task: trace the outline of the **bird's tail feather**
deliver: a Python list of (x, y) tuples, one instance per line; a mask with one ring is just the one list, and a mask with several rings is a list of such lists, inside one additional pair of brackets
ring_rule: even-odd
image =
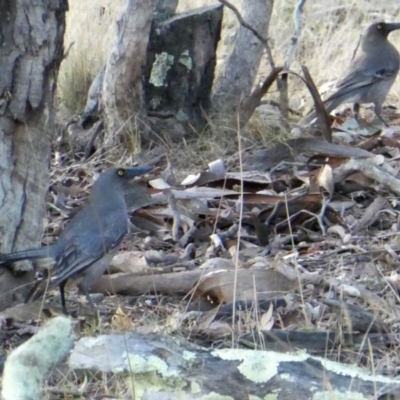
[(3, 264), (7, 264), (18, 261), (36, 259), (51, 256), (47, 248), (41, 248), (39, 249), (31, 249), (18, 252), (11, 253), (5, 254), (0, 254), (0, 265)]
[(335, 109), (340, 105), (345, 102), (346, 99), (343, 99), (343, 96), (339, 96), (332, 98), (328, 98), (328, 99), (324, 101), (324, 105), (327, 112), (328, 113), (329, 113)]
[[(328, 114), (337, 107), (344, 102), (343, 98), (341, 97), (337, 97), (335, 98), (329, 98), (323, 102), (326, 110)], [(317, 116), (317, 114), (314, 107), (298, 122), (301, 124), (308, 124), (312, 122)]]

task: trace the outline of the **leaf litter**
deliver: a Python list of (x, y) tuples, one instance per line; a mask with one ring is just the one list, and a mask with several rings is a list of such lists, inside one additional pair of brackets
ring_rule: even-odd
[[(370, 157), (353, 157), (303, 150), (291, 160), (281, 162), (264, 172), (260, 155), (247, 151), (243, 172), (227, 171), (224, 160), (214, 160), (207, 171), (174, 172), (166, 157), (156, 159), (157, 169), (143, 180), (143, 199), (130, 216), (130, 230), (108, 271), (93, 288), (93, 293), (100, 293), (98, 305), (102, 320), (102, 331), (125, 331), (181, 335), (205, 346), (229, 347), (233, 336), (240, 347), (268, 348), (272, 336), (275, 342), (289, 337), (281, 351), (291, 351), (298, 348), (333, 359), (373, 366), (376, 372), (395, 375), (399, 365), (397, 332), (400, 326), (399, 229), (399, 206), (400, 180), (396, 179), (399, 169), (400, 130), (389, 128), (367, 131), (364, 127), (357, 130), (350, 123), (336, 119), (333, 136), (369, 153)], [(54, 168), (48, 198), (48, 214), (43, 244), (51, 243), (84, 202), (95, 175), (92, 167), (72, 165)], [(10, 332), (25, 332), (19, 340), (29, 337), (27, 327), (60, 311), (58, 293), (48, 293), (43, 307), (21, 306), (2, 314)], [(87, 308), (73, 286), (68, 289), (68, 300), (75, 302), (77, 314), (84, 320)], [(331, 348), (315, 346), (314, 334), (337, 333)], [(362, 340), (374, 343), (372, 358)], [(171, 178), (171, 171), (182, 176), (180, 182)], [(265, 338), (261, 343), (255, 339), (254, 331)], [(95, 166), (105, 170), (107, 162), (101, 161)], [(15, 342), (8, 335), (10, 346)]]

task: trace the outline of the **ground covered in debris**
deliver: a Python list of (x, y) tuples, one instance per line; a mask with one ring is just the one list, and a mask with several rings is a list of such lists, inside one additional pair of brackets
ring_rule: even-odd
[[(335, 142), (348, 145), (369, 152), (369, 156), (353, 158), (333, 152), (294, 151), (291, 160), (285, 159), (265, 171), (261, 150), (248, 149), (229, 158), (210, 162), (207, 169), (176, 169), (169, 154), (141, 160), (156, 168), (143, 179), (143, 196), (139, 208), (130, 215), (131, 229), (108, 271), (92, 290), (101, 317), (99, 322), (91, 316), (83, 295), (78, 294), (73, 284), (67, 286), (68, 304), (76, 321), (78, 335), (127, 331), (143, 334), (160, 333), (179, 336), (205, 347), (238, 347), (289, 351), (304, 349), (311, 354), (365, 367), (379, 374), (397, 376), (400, 363), (398, 357), (398, 332), (400, 327), (399, 222), (400, 181), (396, 179), (399, 169), (400, 130), (397, 126), (400, 117), (395, 110), (386, 110), (385, 117), (391, 121), (391, 128), (385, 128), (374, 122), (361, 120), (359, 126), (353, 118), (337, 118), (333, 126)], [(54, 157), (48, 201), (48, 217), (43, 244), (51, 243), (84, 202), (91, 184), (97, 173), (111, 165), (111, 161), (96, 155), (83, 165), (66, 152), (61, 162), (59, 157)], [(46, 294), (45, 301), (16, 308), (3, 317), (2, 348), (7, 351), (30, 337), (45, 319), (61, 311), (58, 291)], [(109, 393), (120, 393), (122, 383), (112, 376), (107, 380), (77, 376), (75, 380), (63, 381), (58, 378), (48, 382), (52, 398), (79, 395), (93, 396), (104, 391), (105, 384)]]

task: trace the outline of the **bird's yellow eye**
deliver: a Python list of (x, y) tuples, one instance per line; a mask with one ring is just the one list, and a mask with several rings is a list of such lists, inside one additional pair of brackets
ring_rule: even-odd
[(117, 170), (119, 171), (117, 172), (120, 177), (124, 176), (124, 170), (120, 169), (121, 170)]
[(377, 27), (378, 30), (382, 30), (383, 26), (380, 24), (378, 24)]

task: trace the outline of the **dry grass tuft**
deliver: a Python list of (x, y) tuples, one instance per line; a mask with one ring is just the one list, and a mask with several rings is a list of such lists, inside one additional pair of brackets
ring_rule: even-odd
[(69, 0), (70, 9), (67, 15), (67, 25), (64, 43), (65, 50), (73, 43), (67, 57), (61, 65), (58, 82), (58, 98), (62, 105), (71, 113), (81, 112), (85, 105), (88, 90), (92, 81), (106, 60), (114, 35), (115, 21), (125, 1), (99, 0), (88, 2), (83, 2), (76, 0)]

